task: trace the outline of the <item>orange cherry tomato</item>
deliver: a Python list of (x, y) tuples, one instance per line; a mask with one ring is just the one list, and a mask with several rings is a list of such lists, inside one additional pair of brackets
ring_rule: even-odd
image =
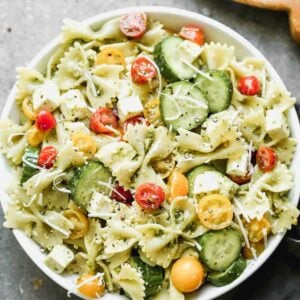
[(270, 232), (271, 228), (270, 222), (264, 217), (263, 216), (260, 220), (256, 219), (251, 220), (250, 222), (246, 222), (245, 225), (246, 230), (247, 228), (248, 233), (248, 237), (250, 242), (256, 243), (264, 239), (264, 231), (265, 231), (267, 235)]
[[(265, 250), (265, 246), (263, 241), (260, 241), (256, 243), (250, 243), (250, 247), (254, 250), (257, 256), (258, 256)], [(253, 259), (254, 257), (252, 252), (251, 249), (246, 246), (244, 246), (242, 250), (242, 253), (245, 259)]]
[(186, 293), (192, 292), (198, 289), (202, 284), (204, 282), (205, 272), (204, 268), (200, 262), (197, 257), (191, 256), (183, 256), (174, 263), (171, 270), (171, 279), (174, 286), (177, 290), (181, 292)]
[(189, 186), (187, 178), (181, 173), (175, 170), (175, 171), (172, 172), (168, 179), (169, 196), (168, 201), (171, 203), (176, 197), (185, 196), (188, 194)]
[(96, 63), (97, 65), (104, 64), (122, 65), (125, 66), (125, 58), (123, 53), (121, 50), (114, 48), (105, 48), (107, 49), (103, 49), (97, 56)]
[(137, 202), (143, 209), (148, 210), (154, 210), (160, 207), (163, 202), (164, 202), (165, 198), (165, 193), (163, 189), (159, 186), (153, 183), (146, 183), (139, 186), (136, 191), (135, 198)]
[(117, 122), (117, 118), (111, 109), (104, 107), (100, 107), (102, 108), (97, 109), (97, 111), (93, 113), (90, 119), (90, 129), (94, 132), (100, 134), (100, 133), (107, 134), (113, 133), (113, 129), (112, 131), (108, 126), (112, 127), (112, 128), (116, 129), (118, 125)]
[(38, 165), (47, 169), (48, 169), (52, 168), (56, 159), (58, 152), (53, 146), (45, 146), (41, 151), (38, 158)]
[(82, 294), (88, 297), (93, 298), (97, 298), (103, 294), (105, 290), (105, 287), (103, 282), (99, 278), (92, 280), (88, 280), (95, 276), (87, 273), (83, 275), (77, 280), (77, 286), (78, 284), (77, 290)]
[(203, 29), (198, 25), (193, 24), (189, 24), (184, 26), (183, 26), (180, 31), (179, 34), (184, 39), (192, 41), (199, 45), (203, 45), (205, 42), (205, 35)]
[(56, 120), (52, 113), (48, 112), (49, 111), (41, 110), (36, 117), (36, 127), (41, 131), (46, 132), (51, 130), (55, 128), (56, 126)]
[(275, 150), (272, 150), (274, 149), (268, 147), (260, 146), (257, 152), (256, 157), (256, 162), (259, 168), (264, 172), (268, 172), (272, 171), (275, 167), (277, 162), (277, 156)]
[(145, 13), (141, 12), (134, 12), (122, 16), (120, 20), (120, 29), (123, 34), (130, 38), (138, 38), (142, 36), (146, 31), (147, 25), (147, 17)]
[(141, 84), (145, 84), (150, 82), (156, 75), (156, 69), (152, 62), (147, 58), (143, 56), (140, 56), (136, 58), (136, 59), (133, 63), (131, 69), (131, 77), (134, 83)]
[(225, 228), (231, 224), (233, 217), (233, 209), (230, 200), (226, 197), (222, 195), (218, 194), (213, 194), (202, 197), (198, 205), (198, 215), (201, 222), (204, 226), (212, 230), (219, 230)]
[(261, 86), (260, 82), (256, 76), (244, 76), (246, 77), (241, 77), (238, 82), (238, 89), (240, 93), (244, 95), (251, 96), (257, 95), (260, 91), (261, 90)]

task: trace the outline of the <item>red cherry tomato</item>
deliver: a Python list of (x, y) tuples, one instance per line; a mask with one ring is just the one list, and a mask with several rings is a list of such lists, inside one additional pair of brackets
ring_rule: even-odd
[(192, 41), (198, 44), (199, 45), (203, 45), (205, 42), (205, 35), (202, 28), (200, 26), (193, 24), (189, 24), (182, 27), (179, 33), (180, 36), (185, 39), (188, 40)]
[(120, 29), (122, 33), (128, 37), (133, 38), (138, 38), (142, 36), (145, 33), (147, 25), (147, 17), (145, 13), (141, 12), (134, 12), (122, 16), (120, 22)]
[(229, 178), (236, 183), (240, 185), (246, 184), (246, 183), (250, 182), (252, 175), (250, 171), (248, 174), (244, 176), (232, 175), (228, 175)]
[(133, 125), (134, 127), (134, 125), (146, 123), (148, 125), (147, 121), (146, 120), (143, 116), (137, 116), (132, 118), (131, 118), (127, 120), (123, 123), (123, 131), (126, 132), (129, 124)]
[(241, 77), (238, 82), (238, 90), (239, 90), (241, 94), (249, 96), (257, 95), (260, 91), (261, 90), (261, 86), (260, 82), (256, 76), (244, 76), (246, 77)]
[(48, 168), (46, 169), (52, 168), (56, 159), (58, 153), (56, 149), (52, 146), (45, 146), (41, 151), (39, 155), (38, 161), (38, 165), (41, 167)]
[(130, 205), (133, 200), (133, 196), (129, 190), (125, 190), (124, 187), (121, 186), (117, 183), (116, 183), (113, 192), (112, 190), (111, 198), (117, 201), (125, 204), (129, 204)]
[(52, 113), (51, 113), (47, 111), (43, 110), (39, 112), (36, 118), (36, 126), (39, 130), (44, 132), (49, 131), (55, 128), (56, 126), (56, 120)]
[(143, 56), (141, 56), (137, 58), (136, 59), (132, 65), (131, 70), (131, 77), (134, 83), (141, 84), (149, 83), (156, 75), (156, 69), (155, 67), (150, 60)]
[(276, 165), (277, 161), (277, 159), (276, 152), (271, 148), (260, 146), (257, 152), (256, 157), (256, 161), (258, 166), (262, 171), (267, 172), (272, 171)]
[(160, 207), (163, 202), (165, 199), (165, 193), (163, 189), (159, 186), (153, 183), (146, 183), (139, 186), (136, 191), (135, 198), (137, 202), (143, 209), (148, 210), (154, 210)]
[(93, 132), (98, 133), (102, 133), (107, 134), (114, 133), (112, 132), (114, 131), (107, 127), (109, 126), (115, 129), (117, 128), (117, 119), (115, 115), (111, 109), (104, 107), (97, 109), (97, 111), (93, 113), (90, 119), (90, 128)]

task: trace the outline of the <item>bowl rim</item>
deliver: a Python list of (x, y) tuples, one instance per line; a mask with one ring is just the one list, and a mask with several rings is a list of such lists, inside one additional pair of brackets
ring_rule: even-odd
[[(122, 15), (134, 11), (144, 11), (145, 13), (162, 14), (169, 14), (175, 17), (181, 16), (187, 18), (193, 19), (199, 22), (207, 24), (224, 32), (229, 35), (250, 52), (252, 53), (253, 57), (261, 58), (266, 61), (266, 66), (272, 78), (279, 83), (285, 86), (279, 75), (270, 63), (261, 52), (242, 36), (234, 30), (220, 22), (216, 20), (198, 13), (192, 12), (188, 10), (164, 6), (132, 6), (101, 13), (80, 22), (89, 25), (93, 25)], [(211, 296), (204, 296), (200, 293), (199, 297), (204, 300), (213, 299), (226, 293), (239, 285), (253, 274), (257, 270), (261, 267), (279, 245), (286, 232), (273, 236), (273, 242), (258, 258), (255, 262), (251, 262), (246, 268), (247, 274), (242, 275), (230, 284), (219, 288), (213, 287), (214, 291)], [(14, 229), (13, 233), (18, 242), (23, 250), (38, 267), (42, 272), (63, 288), (70, 291), (72, 287), (73, 283), (69, 282), (65, 282), (65, 277), (57, 274), (51, 270), (35, 256), (31, 249), (34, 245), (29, 244), (33, 241), (29, 238), (20, 230)], [(53, 49), (59, 45), (61, 41), (61, 36), (60, 34), (42, 48), (27, 65), (27, 67), (36, 67), (43, 58), (53, 51)], [(300, 128), (299, 121), (294, 107), (289, 110), (289, 121), (293, 137), (300, 141)], [(8, 117), (12, 109), (14, 101), (14, 96), (16, 92), (16, 85), (15, 83), (8, 96), (0, 118)], [(293, 194), (290, 198), (297, 205), (300, 193), (300, 184), (297, 185), (295, 179), (293, 190)], [(113, 297), (112, 294), (107, 293), (102, 299), (123, 299), (122, 296)], [(297, 145), (297, 149), (295, 153), (294, 160), (300, 162), (300, 154), (299, 145)], [(199, 298), (195, 294), (192, 296), (187, 296), (188, 299), (195, 299)], [(2, 210), (5, 211), (5, 204), (1, 197)], [(72, 290), (72, 294), (82, 297), (78, 292)], [(0, 167), (4, 162), (3, 154), (0, 161)], [(0, 183), (1, 195), (5, 194), (2, 190), (3, 188)]]

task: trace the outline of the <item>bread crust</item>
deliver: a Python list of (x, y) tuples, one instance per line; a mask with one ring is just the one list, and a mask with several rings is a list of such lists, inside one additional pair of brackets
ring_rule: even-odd
[(289, 15), (290, 30), (293, 38), (296, 42), (300, 43), (300, 0), (233, 0), (236, 2), (244, 4), (261, 8), (274, 10), (279, 11), (287, 11)]

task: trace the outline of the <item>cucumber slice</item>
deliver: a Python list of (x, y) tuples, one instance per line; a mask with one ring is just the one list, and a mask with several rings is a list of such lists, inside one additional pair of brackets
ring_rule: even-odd
[(151, 295), (153, 295), (160, 291), (164, 277), (164, 270), (163, 268), (159, 266), (155, 266), (153, 267), (149, 265), (143, 261), (138, 256), (134, 256), (129, 260), (130, 264), (138, 270), (142, 275), (142, 277), (145, 283), (145, 296), (147, 297)]
[(111, 179), (111, 174), (109, 170), (105, 168), (103, 164), (97, 161), (91, 161), (82, 167), (77, 168), (70, 182), (71, 192), (71, 197), (81, 208), (86, 209), (89, 202), (90, 202), (93, 192), (95, 191), (103, 193), (107, 195), (109, 194), (110, 190), (108, 187), (99, 182), (105, 183), (109, 183), (110, 177)]
[(241, 252), (241, 237), (240, 233), (235, 230), (230, 228), (227, 228), (222, 230), (216, 231), (210, 231), (201, 236), (198, 240), (202, 248), (200, 252), (201, 259), (207, 266), (210, 270), (217, 271), (223, 271), (227, 269), (239, 256)]
[(231, 79), (227, 72), (219, 70), (209, 71), (209, 74), (212, 79), (212, 81), (200, 75), (196, 78), (195, 82), (198, 84), (196, 86), (201, 90), (207, 99), (210, 113), (217, 113), (227, 109), (230, 105), (232, 98), (233, 89)]
[(207, 280), (212, 284), (218, 287), (226, 285), (232, 282), (242, 274), (245, 269), (247, 265), (247, 261), (241, 256), (231, 264), (229, 268), (222, 272), (209, 272)]
[(34, 175), (39, 172), (37, 168), (31, 167), (33, 166), (37, 166), (40, 149), (36, 147), (26, 147), (25, 150), (23, 158), (22, 172), (20, 180), (20, 183), (21, 185)]
[(203, 96), (200, 90), (193, 86), (193, 84), (187, 81), (180, 81), (175, 83), (170, 84), (165, 87), (160, 98), (160, 110), (162, 119), (164, 123), (167, 127), (172, 126), (172, 128), (175, 132), (178, 128), (183, 128), (189, 130), (193, 129), (200, 125), (204, 122), (208, 115), (208, 107), (206, 99)]
[(160, 70), (162, 74), (168, 82), (174, 82), (180, 80), (187, 80), (192, 78), (196, 74), (195, 70), (184, 63), (180, 60), (179, 53), (177, 50), (180, 44), (184, 41), (181, 37), (169, 36), (164, 39), (158, 44), (155, 46), (154, 53), (154, 59)]
[(194, 186), (195, 180), (198, 175), (202, 174), (207, 171), (216, 171), (217, 169), (210, 165), (202, 165), (200, 166), (195, 168), (190, 171), (187, 175), (187, 177), (189, 185), (189, 197), (193, 197)]
[(227, 197), (231, 196), (236, 190), (238, 186), (234, 182), (221, 172), (219, 168), (216, 168), (216, 166), (210, 165), (200, 165), (202, 166), (197, 167), (192, 170), (187, 174), (187, 178), (189, 183), (189, 196), (192, 197), (194, 196), (193, 191), (194, 193), (194, 187), (195, 181), (197, 176), (206, 172), (214, 172), (214, 173), (218, 179), (218, 183), (219, 182), (221, 187), (220, 192), (222, 194)]

